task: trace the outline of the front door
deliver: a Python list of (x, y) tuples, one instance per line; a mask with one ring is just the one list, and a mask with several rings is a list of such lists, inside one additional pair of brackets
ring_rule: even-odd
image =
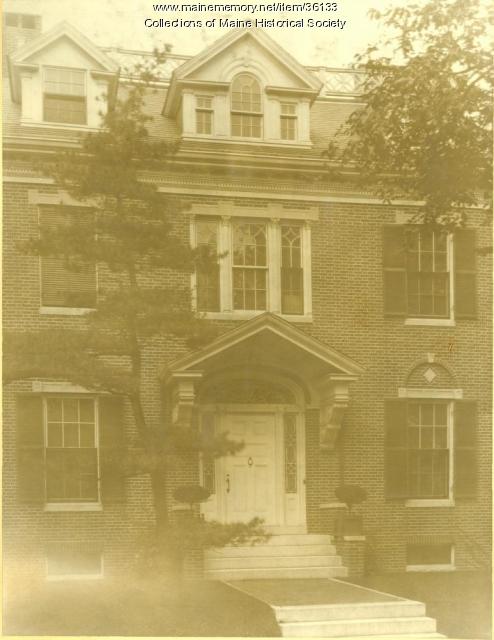
[(212, 414), (207, 411), (203, 414), (202, 424), (214, 428), (217, 433), (227, 432), (230, 439), (244, 443), (244, 447), (235, 455), (222, 457), (214, 462), (210, 460), (202, 464), (203, 484), (212, 490), (212, 497), (200, 508), (206, 518), (226, 523), (233, 522), (246, 522), (255, 517), (262, 518), (267, 529), (274, 533), (291, 532), (305, 533), (305, 451), (302, 421), (293, 410), (276, 410), (265, 405), (249, 408), (244, 405)]
[(225, 458), (220, 472), (224, 477), (219, 482), (224, 488), (224, 518), (225, 522), (247, 521), (257, 516), (263, 519), (266, 525), (276, 525), (276, 515), (275, 414), (252, 413), (252, 414), (239, 413), (225, 416), (224, 430), (229, 432), (230, 439), (243, 442), (245, 446), (239, 453)]

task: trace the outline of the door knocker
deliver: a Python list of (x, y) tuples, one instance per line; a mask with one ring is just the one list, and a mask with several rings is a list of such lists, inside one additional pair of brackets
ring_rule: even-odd
[(248, 465), (250, 468), (253, 464), (253, 460), (252, 457), (249, 457), (248, 460)]

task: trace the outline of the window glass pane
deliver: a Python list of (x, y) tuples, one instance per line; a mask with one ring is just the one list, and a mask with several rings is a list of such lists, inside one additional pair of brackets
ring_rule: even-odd
[(95, 447), (95, 428), (94, 424), (81, 423), (80, 428), (80, 447)]
[(79, 425), (76, 423), (65, 423), (64, 428), (64, 447), (79, 447)]
[(410, 315), (445, 318), (449, 316), (449, 297), (450, 275), (448, 271), (447, 240), (447, 234), (422, 230), (418, 232), (410, 231), (407, 235), (407, 269), (408, 311)]
[(62, 423), (48, 423), (47, 438), (48, 439), (47, 444), (48, 447), (63, 447), (63, 427)]
[(78, 422), (79, 418), (79, 401), (76, 399), (65, 399), (63, 402), (63, 418), (64, 422)]
[(79, 404), (80, 418), (81, 422), (94, 422), (95, 418), (94, 411), (95, 413), (95, 405), (94, 400), (90, 399), (86, 400), (84, 399), (79, 400)]
[(58, 398), (48, 398), (46, 402), (47, 410), (47, 420), (50, 422), (62, 422), (62, 400)]

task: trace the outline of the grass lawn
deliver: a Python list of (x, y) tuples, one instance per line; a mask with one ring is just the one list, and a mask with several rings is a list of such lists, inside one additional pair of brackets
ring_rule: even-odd
[(217, 582), (185, 582), (183, 586), (143, 583), (124, 585), (98, 582), (60, 583), (47, 584), (43, 590), (30, 594), (28, 599), (5, 608), (3, 622), (3, 635), (42, 635), (46, 636), (71, 635), (172, 636), (279, 636), (280, 632), (271, 609), (266, 605), (243, 593)]
[(492, 590), (491, 575), (487, 572), (453, 572), (449, 573), (431, 572), (429, 573), (413, 573), (391, 574), (365, 577), (352, 582), (408, 598), (425, 602), (427, 606), (427, 615), (436, 618), (438, 625), (438, 631), (452, 638), (491, 639), (491, 622)]

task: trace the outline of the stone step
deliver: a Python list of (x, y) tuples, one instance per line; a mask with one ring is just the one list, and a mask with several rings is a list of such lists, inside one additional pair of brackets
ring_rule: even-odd
[(297, 578), (323, 578), (346, 577), (348, 573), (346, 567), (340, 566), (333, 567), (323, 566), (317, 566), (313, 567), (284, 567), (223, 569), (208, 570), (204, 572), (204, 578), (213, 580), (230, 581), (252, 579), (274, 579)]
[(378, 618), (334, 620), (307, 622), (298, 622), (280, 623), (281, 632), (283, 637), (344, 637), (367, 636), (384, 636), (408, 634), (416, 634), (422, 637), (424, 633), (436, 633), (436, 622), (434, 618), (424, 617)]
[(291, 622), (305, 622), (339, 620), (382, 618), (425, 616), (426, 608), (423, 603), (410, 600), (397, 600), (384, 602), (371, 602), (336, 604), (329, 604), (290, 606), (273, 606), (278, 623)]
[(332, 542), (331, 536), (322, 534), (281, 534), (277, 535), (272, 535), (264, 544), (272, 546), (283, 545), (292, 545), (299, 546), (315, 544), (331, 544)]
[(226, 569), (277, 568), (289, 567), (293, 568), (312, 567), (339, 567), (342, 563), (340, 556), (336, 555), (318, 555), (314, 556), (304, 555), (300, 556), (296, 555), (290, 556), (269, 555), (261, 556), (250, 556), (230, 557), (218, 557), (206, 556), (204, 567), (206, 571), (222, 569)]
[(264, 556), (305, 556), (303, 555), (312, 556), (329, 556), (336, 555), (336, 549), (333, 545), (327, 544), (310, 544), (290, 545), (280, 544), (272, 545), (262, 544), (239, 546), (231, 546), (215, 549), (211, 549), (206, 552), (206, 557), (232, 557), (253, 556), (257, 557)]

